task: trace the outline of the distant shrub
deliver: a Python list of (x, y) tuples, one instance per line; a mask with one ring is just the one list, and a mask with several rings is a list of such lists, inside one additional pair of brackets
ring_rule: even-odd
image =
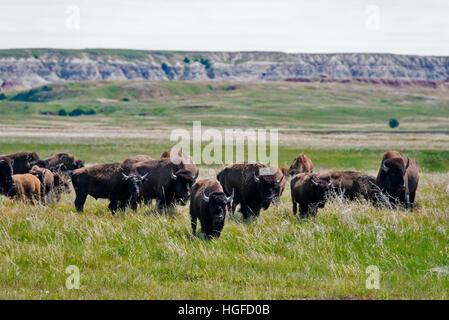
[(66, 110), (64, 109), (60, 109), (58, 112), (58, 116), (67, 116), (68, 114)]
[(52, 91), (52, 88), (46, 85), (44, 85), (41, 89), (41, 91)]
[(131, 101), (130, 100), (130, 99), (125, 97), (125, 98), (120, 99), (125, 102)]
[(72, 117), (75, 116), (80, 116), (84, 114), (82, 113), (84, 113), (82, 109), (77, 108), (75, 109), (70, 112), (69, 113), (68, 115)]
[(0, 100), (4, 100), (7, 99), (6, 95), (2, 93), (0, 95)]
[(187, 57), (185, 57), (183, 61), (185, 62), (183, 63), (188, 63), (186, 64), (190, 63), (190, 59)]
[(83, 114), (85, 115), (95, 115), (96, 113), (96, 111), (92, 109), (91, 109), (87, 111), (84, 111)]
[(390, 119), (389, 124), (390, 128), (397, 128), (399, 125), (399, 121), (395, 119)]

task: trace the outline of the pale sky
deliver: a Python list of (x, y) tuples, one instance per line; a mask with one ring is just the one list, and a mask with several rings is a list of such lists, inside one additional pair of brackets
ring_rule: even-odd
[(387, 53), (449, 56), (449, 0), (443, 0), (357, 0), (210, 0), (8, 0), (0, 0), (0, 48), (30, 48), (43, 47), (66, 48), (124, 48), (157, 50), (246, 51), (280, 51), (300, 53), (364, 52), (382, 52)]

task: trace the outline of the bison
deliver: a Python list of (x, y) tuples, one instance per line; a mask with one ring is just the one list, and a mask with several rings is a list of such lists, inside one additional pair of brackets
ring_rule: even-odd
[(53, 172), (70, 172), (77, 169), (84, 167), (84, 162), (81, 160), (76, 160), (73, 154), (67, 153), (60, 153), (51, 156), (44, 160), (45, 164), (45, 167)]
[(380, 190), (377, 186), (375, 178), (364, 173), (353, 171), (332, 171), (318, 174), (318, 178), (326, 181), (334, 186), (329, 190), (341, 195), (350, 200), (359, 200), (363, 199), (371, 201), (375, 204), (382, 198)]
[(34, 176), (30, 174), (13, 174), (13, 170), (11, 162), (1, 159), (0, 162), (0, 194), (2, 194), (11, 197), (17, 197), (21, 198), (25, 202), (29, 200), (34, 204), (36, 200), (40, 203), (41, 197), (41, 185), (39, 180)]
[(393, 151), (389, 151), (384, 153), (376, 181), (380, 189), (394, 202), (405, 208), (410, 208), (418, 205), (415, 200), (419, 179), (418, 165), (416, 161), (398, 152)]
[(30, 173), (38, 178), (41, 184), (42, 188), (41, 194), (42, 194), (43, 201), (46, 205), (49, 202), (50, 198), (54, 191), (55, 182), (54, 179), (54, 174), (49, 170), (35, 165), (31, 168)]
[(13, 163), (9, 158), (5, 157), (1, 157), (0, 160), (0, 194), (7, 195), (8, 195), (9, 191), (13, 188), (14, 183), (13, 176)]
[(195, 183), (192, 188), (190, 200), (190, 208), (191, 224), (194, 236), (196, 233), (197, 220), (199, 219), (203, 233), (209, 238), (215, 237), (219, 237), (224, 226), (226, 215), (227, 204), (231, 202), (234, 196), (233, 192), (229, 198), (225, 194), (222, 187), (218, 181), (214, 179), (204, 179)]
[(259, 163), (253, 163), (243, 162), (245, 163), (231, 164), (218, 173), (217, 178), (223, 187), (225, 193), (229, 196), (235, 189), (235, 195), (232, 204), (232, 212), (235, 212), (236, 205), (240, 204), (240, 210), (244, 218), (247, 219), (251, 216), (258, 216), (262, 207), (265, 211), (280, 193), (276, 189), (280, 187), (281, 182), (285, 179), (283, 175), (279, 178), (278, 173), (278, 169)]
[(137, 162), (141, 162), (146, 161), (153, 160), (153, 158), (149, 156), (145, 155), (135, 155), (137, 156), (126, 158), (122, 163), (123, 165), (130, 166), (130, 165), (132, 166), (136, 164)]
[(75, 170), (72, 176), (72, 183), (76, 194), (75, 205), (77, 211), (82, 212), (88, 194), (96, 199), (101, 198), (106, 198), (110, 200), (109, 209), (114, 215), (118, 207), (123, 211), (131, 204), (133, 210), (135, 210), (136, 199), (140, 193), (140, 187), (143, 181), (145, 181), (146, 175), (142, 176), (138, 174), (131, 167), (123, 166), (119, 163), (114, 163), (110, 164), (104, 164), (85, 167)]
[(273, 200), (273, 204), (278, 204), (280, 203), (280, 199), (282, 195), (287, 183), (287, 179), (285, 177), (286, 173), (285, 175), (284, 170), (282, 170), (282, 167), (279, 167), (276, 172), (276, 177), (279, 181), (280, 179), (280, 183), (275, 185), (276, 194), (275, 198)]
[(292, 165), (290, 167), (287, 172), (288, 176), (293, 176), (296, 174), (309, 172), (309, 173), (313, 172), (313, 167), (314, 169), (313, 163), (310, 158), (305, 155), (304, 153), (300, 153), (293, 161)]
[(296, 216), (299, 203), (300, 215), (302, 217), (306, 217), (310, 215), (316, 216), (318, 209), (324, 207), (329, 189), (333, 183), (319, 178), (317, 174), (309, 173), (301, 173), (294, 176), (290, 182), (291, 188), (291, 195), (293, 206), (293, 212)]
[(154, 199), (156, 199), (159, 212), (160, 212), (177, 203), (185, 205), (190, 195), (191, 188), (197, 177), (198, 173), (194, 176), (190, 170), (186, 170), (182, 163), (178, 164), (173, 163), (169, 158), (161, 158), (161, 159), (139, 162), (134, 165), (138, 173), (142, 175), (148, 175), (147, 179), (142, 185), (142, 197), (145, 202), (150, 202)]
[(56, 201), (59, 201), (63, 193), (69, 194), (70, 192), (70, 186), (69, 181), (64, 179), (63, 176), (58, 173), (53, 172), (54, 182), (54, 189), (53, 191)]
[(170, 159), (174, 164), (182, 164), (184, 169), (189, 171), (193, 174), (192, 175), (197, 177), (199, 173), (197, 169), (196, 165), (192, 157), (191, 157), (180, 149), (176, 148), (171, 148), (170, 150), (164, 151), (161, 155), (161, 159), (166, 158)]
[(35, 152), (19, 152), (17, 153), (5, 155), (0, 156), (2, 158), (8, 158), (12, 161), (13, 165), (13, 170), (14, 174), (24, 174), (29, 172), (33, 165), (35, 165), (40, 159), (37, 153)]

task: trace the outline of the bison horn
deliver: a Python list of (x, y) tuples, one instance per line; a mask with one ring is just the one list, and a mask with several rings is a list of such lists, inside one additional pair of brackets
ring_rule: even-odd
[(409, 166), (410, 160), (411, 159), (407, 158), (407, 163), (405, 168), (406, 170)]
[(382, 169), (383, 171), (388, 172), (389, 170), (389, 168), (384, 164), (386, 163), (382, 163)]
[(143, 176), (141, 178), (142, 181), (146, 179), (146, 178), (149, 174), (149, 172), (148, 172)]
[(253, 173), (254, 180), (256, 183), (260, 183), (260, 178), (257, 177), (255, 173)]
[(198, 169), (196, 174), (194, 178), (196, 180), (198, 178), (199, 174), (199, 169)]
[(205, 195), (204, 190), (203, 190), (201, 194), (204, 201), (208, 203), (209, 203), (210, 199), (210, 198)]
[(284, 176), (283, 176), (278, 180), (276, 182), (278, 185), (284, 178)]
[(175, 180), (177, 179), (177, 177), (173, 172), (172, 170), (171, 173), (171, 178)]
[(228, 203), (229, 203), (233, 200), (235, 193), (234, 187), (231, 194), (231, 196), (226, 198), (227, 202)]
[(125, 174), (122, 172), (122, 175), (124, 179), (129, 179), (129, 176)]
[(312, 177), (311, 181), (313, 184), (317, 186), (318, 185), (320, 184), (313, 178)]

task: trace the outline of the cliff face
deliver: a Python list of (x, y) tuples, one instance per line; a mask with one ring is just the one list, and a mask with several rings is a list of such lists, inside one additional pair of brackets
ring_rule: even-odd
[(15, 50), (0, 50), (0, 86), (3, 91), (35, 87), (51, 82), (137, 79), (160, 80), (219, 80), (242, 81), (280, 81), (290, 78), (313, 78), (324, 76), (334, 79), (369, 78), (443, 81), (449, 78), (449, 57), (434, 57), (382, 54), (290, 54), (278, 52), (172, 52), (121, 50), (92, 50), (20, 49)]

